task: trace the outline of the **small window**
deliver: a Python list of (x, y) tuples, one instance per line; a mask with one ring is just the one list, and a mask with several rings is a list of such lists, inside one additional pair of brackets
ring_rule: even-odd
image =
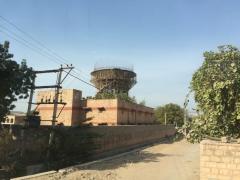
[(107, 110), (103, 107), (99, 107), (98, 109), (101, 114), (103, 111), (105, 111)]
[(11, 118), (11, 122), (13, 125), (13, 118)]

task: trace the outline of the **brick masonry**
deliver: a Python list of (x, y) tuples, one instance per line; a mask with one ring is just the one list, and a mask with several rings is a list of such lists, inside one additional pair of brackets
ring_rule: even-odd
[(240, 180), (240, 144), (226, 143), (219, 142), (208, 140), (203, 140), (200, 144), (200, 180)]
[[(97, 135), (92, 139), (94, 143), (98, 144), (97, 149), (94, 149), (94, 154), (91, 155), (96, 155), (110, 151), (117, 151), (123, 149), (127, 149), (135, 146), (147, 144), (157, 141), (167, 136), (173, 136), (176, 131), (173, 125), (127, 125), (125, 126), (103, 126), (81, 127), (56, 127), (55, 129), (59, 131), (64, 135), (65, 139), (61, 139), (64, 141), (71, 141), (73, 144), (70, 143), (70, 146), (79, 143), (84, 136), (82, 135)], [(24, 143), (25, 148), (24, 149), (28, 151), (27, 155), (31, 161), (30, 165), (31, 164), (36, 164), (40, 162), (46, 156), (41, 152), (45, 152), (48, 145), (49, 135), (51, 131), (51, 128), (47, 126), (42, 126), (39, 128), (30, 128), (25, 130), (25, 134)], [(13, 134), (16, 139), (14, 142), (17, 148), (21, 143), (21, 126), (13, 126), (12, 129)], [(39, 154), (42, 154), (42, 158)], [(73, 148), (72, 146), (68, 148)], [(88, 141), (85, 142), (88, 143)]]
[[(127, 102), (119, 99), (91, 99), (83, 100), (81, 91), (73, 89), (62, 89), (59, 99), (66, 103), (66, 106), (60, 105), (58, 107), (57, 114), (59, 114), (56, 124), (61, 124), (65, 126), (78, 126), (82, 124), (82, 123), (96, 125), (125, 125), (148, 124), (154, 124), (154, 109), (149, 107), (144, 106), (139, 104)], [(41, 125), (51, 125), (52, 116), (53, 112), (53, 104), (41, 104), (36, 109), (41, 117)], [(54, 91), (37, 91), (36, 102), (53, 102), (54, 96)]]
[(114, 150), (127, 149), (131, 147), (132, 146), (133, 147), (137, 145), (141, 145), (156, 141), (167, 136), (172, 136), (174, 135), (176, 131), (173, 125), (131, 125), (129, 126), (96, 126), (89, 129), (88, 131), (101, 135), (101, 138), (98, 139), (99, 144), (99, 148), (96, 153), (101, 153), (110, 151)]
[[(91, 100), (86, 100), (86, 106), (87, 108), (91, 108), (91, 111), (87, 112), (86, 115), (86, 119), (89, 119), (88, 123), (92, 123), (93, 125), (97, 125), (103, 123), (107, 124), (108, 125), (127, 125), (132, 124), (130, 125), (143, 124), (153, 124), (154, 122), (154, 112), (153, 108), (148, 107), (140, 105), (135, 103), (131, 103), (118, 99), (109, 99), (97, 100), (93, 100), (89, 99)], [(99, 108), (103, 108), (105, 110), (101, 111), (100, 112)]]
[[(138, 147), (156, 142), (168, 136), (173, 136), (176, 131), (173, 125), (127, 125), (125, 126), (103, 126), (81, 127), (56, 127), (56, 131), (57, 130), (61, 131), (61, 134), (66, 138), (61, 138), (61, 144), (67, 143), (67, 149), (63, 149), (60, 147), (61, 154), (67, 153), (68, 157), (72, 157), (81, 156), (83, 151), (84, 143), (86, 144), (93, 143), (97, 145), (95, 149), (87, 148), (87, 151), (92, 152), (88, 156), (89, 160), (93, 160), (97, 158), (101, 158), (107, 156), (127, 151), (132, 149)], [(25, 166), (27, 166), (28, 173), (30, 174), (47, 170), (43, 168), (39, 168), (39, 164), (43, 164), (46, 160), (46, 152), (48, 147), (49, 135), (51, 128), (47, 126), (42, 126), (36, 130), (35, 128), (31, 129), (30, 128), (25, 130), (24, 145), (24, 150), (28, 153), (23, 153), (24, 159), (26, 158)], [(21, 136), (21, 126), (13, 126), (12, 129), (13, 134), (16, 139), (13, 145), (16, 149), (22, 145)], [(93, 134), (98, 135), (90, 139), (85, 139), (82, 143), (81, 139), (86, 137)], [(69, 149), (73, 149), (70, 151), (75, 153), (73, 154), (68, 154), (68, 150)], [(82, 146), (76, 146), (76, 144), (80, 144)], [(61, 150), (66, 150), (67, 152), (62, 152)], [(62, 159), (56, 159), (57, 162)], [(77, 160), (81, 162), (81, 158)], [(57, 134), (54, 135), (57, 137)]]
[[(80, 108), (81, 108), (81, 104), (80, 104), (82, 96), (82, 92), (78, 90), (72, 89), (65, 89), (61, 91), (61, 95), (59, 96), (59, 100), (61, 100), (66, 103), (66, 105), (63, 109), (63, 105), (58, 105), (58, 108), (57, 113), (59, 116), (57, 119), (57, 124), (61, 124), (61, 123), (66, 126), (70, 126), (79, 125), (81, 120), (84, 119), (82, 118)], [(52, 116), (53, 112), (53, 105), (51, 104), (41, 104), (36, 109), (41, 117), (41, 125), (51, 125)], [(54, 96), (54, 91), (38, 91), (37, 94), (36, 98), (36, 102), (42, 102), (48, 101), (53, 102)], [(63, 111), (61, 112), (62, 107)]]

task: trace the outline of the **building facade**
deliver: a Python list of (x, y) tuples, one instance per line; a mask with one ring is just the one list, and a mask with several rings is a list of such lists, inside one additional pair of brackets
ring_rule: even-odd
[(126, 125), (147, 124), (153, 124), (154, 122), (154, 112), (153, 108), (151, 108), (134, 103), (127, 102), (119, 99), (102, 99), (98, 100), (92, 99), (88, 99), (90, 100), (85, 100), (86, 113), (86, 122), (95, 125)]
[(6, 125), (24, 125), (26, 117), (26, 115), (21, 113), (12, 113), (14, 114), (7, 115), (3, 121), (2, 120), (1, 124)]
[[(81, 114), (81, 110), (80, 112), (81, 106), (82, 92), (78, 90), (72, 89), (65, 89), (63, 90), (62, 90), (59, 96), (59, 101), (67, 104), (64, 104), (66, 105), (60, 104), (58, 105), (57, 112), (57, 120), (56, 124), (60, 124), (66, 126), (74, 126), (79, 125), (81, 118), (82, 120)], [(41, 104), (36, 107), (36, 111), (38, 111), (41, 118), (41, 125), (51, 125), (52, 123), (53, 108), (54, 104), (46, 104), (53, 102), (55, 91), (38, 91), (37, 94), (36, 99), (37, 103), (47, 103), (45, 104)]]
[[(121, 125), (150, 124), (154, 124), (154, 112), (153, 108), (148, 107), (134, 103), (127, 102), (119, 99), (82, 99), (82, 92), (78, 90), (72, 89), (63, 90), (62, 91), (59, 97), (60, 101), (66, 102), (66, 106), (60, 105), (58, 107), (58, 112), (59, 116), (57, 120), (56, 124), (60, 124), (66, 126), (78, 126), (82, 124), (101, 125)], [(53, 104), (42, 104), (37, 107), (37, 111), (38, 111), (41, 118), (41, 125), (51, 125), (52, 116), (53, 112)], [(37, 94), (37, 102), (49, 102), (53, 101), (54, 91), (39, 91)]]

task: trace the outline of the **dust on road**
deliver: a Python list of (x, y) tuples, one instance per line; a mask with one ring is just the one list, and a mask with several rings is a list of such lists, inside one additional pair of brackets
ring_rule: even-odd
[(133, 152), (127, 155), (109, 160), (93, 164), (71, 173), (63, 175), (56, 176), (52, 179), (65, 179), (76, 180), (80, 179), (87, 180), (199, 180), (199, 144), (191, 144), (183, 140), (176, 142), (172, 143), (161, 143), (137, 152)]

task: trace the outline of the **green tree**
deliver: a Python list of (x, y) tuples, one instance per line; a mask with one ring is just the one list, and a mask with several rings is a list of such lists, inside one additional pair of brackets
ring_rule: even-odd
[(95, 97), (97, 99), (114, 99), (118, 98), (118, 99), (133, 103), (136, 103), (136, 99), (135, 96), (131, 97), (126, 93), (114, 93), (100, 92), (102, 93), (97, 93)]
[(165, 118), (166, 116), (167, 123), (170, 124), (174, 124), (179, 126), (183, 126), (184, 112), (183, 110), (179, 105), (171, 103), (163, 106), (160, 106), (155, 109), (155, 116), (158, 122), (162, 123), (163, 125), (165, 122)]
[(13, 55), (9, 53), (9, 42), (5, 41), (3, 45), (1, 43), (0, 46), (0, 80), (1, 84), (0, 91), (0, 122), (8, 112), (14, 108), (13, 102), (17, 100), (19, 97), (19, 99), (23, 99), (28, 97), (28, 89), (31, 87), (34, 76), (32, 69), (27, 67), (26, 60), (23, 60), (20, 65), (16, 61), (12, 60), (13, 56)]
[(191, 84), (191, 88), (194, 93), (195, 100), (197, 104), (199, 115), (192, 123), (188, 124), (188, 128), (191, 128), (188, 137), (192, 142), (196, 141), (200, 141), (205, 135), (217, 137), (225, 136), (238, 137), (240, 136), (240, 51), (235, 47), (229, 45), (218, 47), (218, 52), (212, 52), (212, 51), (204, 53), (204, 61), (202, 65), (194, 74), (192, 78)]
[(144, 100), (143, 100), (139, 102), (139, 104), (145, 106), (146, 105), (146, 101)]

